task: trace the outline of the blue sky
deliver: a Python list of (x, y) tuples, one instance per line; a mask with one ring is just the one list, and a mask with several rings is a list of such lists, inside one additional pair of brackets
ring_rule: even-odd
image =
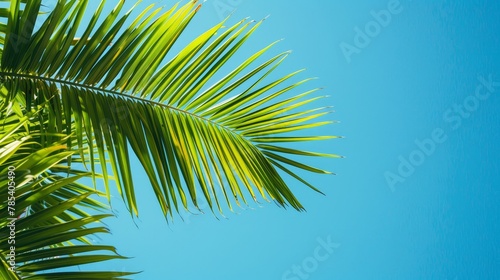
[[(230, 23), (248, 16), (257, 20), (270, 16), (251, 40), (241, 57), (278, 39), (285, 38), (274, 49), (275, 53), (287, 50), (294, 51), (275, 76), (307, 67), (301, 77), (318, 77), (308, 87), (324, 87), (322, 94), (330, 95), (324, 105), (334, 106), (335, 112), (328, 117), (342, 122), (315, 130), (319, 134), (343, 135), (347, 138), (310, 145), (305, 148), (344, 155), (344, 159), (310, 161), (338, 174), (332, 177), (304, 174), (305, 178), (323, 191), (327, 196), (320, 195), (292, 180), (288, 181), (307, 210), (304, 214), (278, 208), (272, 203), (255, 204), (218, 220), (212, 215), (187, 215), (171, 224), (165, 222), (144, 174), (137, 169), (134, 180), (139, 188), (140, 217), (134, 223), (118, 199), (113, 204), (120, 217), (106, 221), (114, 233), (98, 242), (117, 246), (121, 254), (135, 258), (126, 261), (112, 262), (96, 268), (124, 271), (144, 271), (134, 279), (166, 279), (187, 280), (210, 279), (270, 280), (388, 279), (500, 279), (499, 176), (500, 72), (499, 31), (500, 3), (492, 1), (415, 1), (405, 0), (313, 1), (207, 0), (179, 46), (214, 25), (234, 9)], [(171, 6), (174, 1), (158, 1), (160, 5)], [(139, 9), (153, 2), (144, 0)]]

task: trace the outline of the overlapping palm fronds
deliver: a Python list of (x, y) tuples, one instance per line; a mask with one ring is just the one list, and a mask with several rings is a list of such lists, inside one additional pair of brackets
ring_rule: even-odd
[(88, 236), (107, 233), (107, 229), (99, 221), (113, 215), (105, 214), (107, 208), (92, 197), (97, 191), (77, 182), (81, 177), (90, 177), (90, 173), (84, 173), (69, 169), (66, 162), (74, 153), (65, 146), (67, 136), (47, 133), (39, 128), (48, 122), (39, 122), (39, 118), (43, 116), (43, 111), (38, 111), (28, 116), (18, 115), (20, 107), (14, 106), (9, 109), (1, 104), (0, 116), (0, 278), (8, 280), (29, 279), (120, 279), (132, 273), (105, 271), (82, 271), (78, 268), (85, 264), (125, 258), (117, 254), (114, 246), (93, 245)]

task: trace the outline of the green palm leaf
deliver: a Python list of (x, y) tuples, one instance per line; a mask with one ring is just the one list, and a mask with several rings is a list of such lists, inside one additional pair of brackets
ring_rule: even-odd
[(265, 199), (272, 199), (282, 206), (290, 205), (300, 211), (303, 207), (288, 187), (278, 170), (281, 170), (316, 190), (288, 167), (321, 173), (330, 173), (290, 159), (290, 155), (321, 156), (325, 154), (302, 151), (284, 146), (286, 142), (323, 140), (328, 136), (301, 136), (303, 130), (332, 123), (318, 120), (324, 113), (324, 109), (308, 110), (305, 105), (318, 99), (310, 96), (316, 90), (310, 90), (291, 98), (283, 99), (286, 93), (297, 90), (307, 80), (292, 82), (300, 71), (275, 79), (271, 78), (273, 72), (288, 55), (288, 51), (265, 59), (274, 42), (243, 61), (235, 68), (226, 74), (223, 69), (262, 22), (241, 21), (225, 29), (221, 22), (190, 42), (176, 55), (170, 51), (200, 7), (196, 0), (182, 6), (175, 6), (166, 11), (151, 6), (135, 18), (130, 26), (123, 26), (132, 13), (120, 13), (125, 1), (120, 1), (109, 15), (102, 15), (103, 0), (82, 34), (75, 39), (89, 1), (60, 1), (38, 30), (30, 27), (39, 14), (41, 0), (35, 1), (12, 1), (9, 9), (2, 11), (7, 20), (0, 30), (5, 40), (1, 51), (0, 82), (7, 90), (6, 105), (19, 96), (25, 101), (22, 110), (30, 112), (45, 103), (47, 127), (45, 133), (73, 133), (72, 138), (67, 140), (80, 154), (81, 161), (95, 174), (96, 166), (100, 161), (105, 185), (109, 189), (108, 179), (114, 176), (119, 190), (132, 213), (139, 214), (132, 177), (129, 149), (136, 155), (144, 168), (164, 214), (172, 214), (173, 209), (188, 208), (191, 203), (198, 208), (201, 200), (207, 201), (211, 209), (223, 210), (222, 199), (230, 209), (233, 203), (247, 203), (248, 198), (257, 200), (257, 192)]
[[(5, 105), (0, 103), (4, 109), (0, 111), (2, 122), (0, 129), (0, 276), (5, 279), (119, 279), (133, 273), (121, 272), (83, 272), (76, 270), (79, 266), (92, 263), (125, 258), (117, 254), (114, 246), (94, 245), (88, 239), (89, 235), (108, 233), (108, 229), (102, 226), (101, 220), (113, 215), (102, 214), (106, 209), (103, 204), (91, 197), (96, 191), (77, 182), (80, 178), (90, 175), (88, 173), (72, 174), (77, 173), (60, 165), (74, 154), (65, 147), (65, 137), (52, 135), (53, 142), (43, 147), (39, 141), (43, 132), (36, 128), (49, 122), (40, 123), (37, 116), (40, 112), (29, 117), (19, 117), (14, 113), (8, 114)], [(55, 171), (59, 168), (67, 172), (63, 174)]]

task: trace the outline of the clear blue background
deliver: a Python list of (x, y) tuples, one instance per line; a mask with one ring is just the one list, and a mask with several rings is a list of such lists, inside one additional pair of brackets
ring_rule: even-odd
[[(500, 279), (499, 177), (500, 139), (500, 87), (465, 117), (459, 117), (460, 125), (455, 129), (458, 113), (451, 113), (456, 122), (447, 121), (443, 115), (454, 106), (472, 98), (481, 76), (500, 82), (499, 2), (482, 0), (460, 1), (400, 1), (401, 13), (393, 14), (389, 23), (348, 61), (339, 46), (344, 42), (353, 46), (357, 27), (362, 29), (373, 20), (372, 12), (387, 9), (389, 0), (319, 1), (207, 0), (178, 47), (215, 24), (230, 12), (225, 8), (236, 9), (228, 23), (247, 17), (259, 20), (271, 14), (238, 58), (281, 38), (286, 38), (274, 48), (274, 53), (292, 49), (293, 53), (275, 76), (282, 75), (301, 68), (308, 68), (300, 77), (320, 77), (305, 88), (325, 87), (321, 94), (332, 95), (320, 105), (335, 105), (335, 112), (328, 117), (342, 122), (315, 131), (320, 134), (342, 135), (347, 138), (310, 145), (306, 148), (345, 155), (346, 159), (309, 161), (338, 174), (334, 176), (304, 175), (307, 179), (322, 190), (327, 196), (316, 194), (292, 179), (288, 181), (306, 208), (306, 214), (277, 208), (273, 203), (254, 204), (248, 209), (239, 209), (237, 214), (227, 212), (227, 219), (217, 220), (208, 210), (206, 215), (184, 215), (184, 222), (179, 219), (170, 224), (165, 223), (144, 173), (137, 171), (134, 178), (139, 188), (140, 217), (134, 223), (118, 198), (113, 205), (120, 218), (106, 221), (114, 233), (96, 242), (116, 245), (122, 255), (135, 257), (131, 260), (107, 263), (93, 268), (123, 271), (144, 271), (134, 279), (165, 279), (186, 280), (209, 279), (291, 279)], [(418, 148), (414, 141), (431, 138), (434, 129), (442, 129), (447, 138), (416, 167), (412, 175), (390, 188), (385, 177), (386, 172), (397, 174), (401, 158), (408, 159)], [(325, 261), (313, 261), (319, 238), (325, 240), (329, 238), (338, 245)], [(310, 267), (303, 275), (287, 273), (294, 265)], [(172, 6), (173, 1), (159, 1), (160, 5)], [(144, 0), (139, 9), (154, 1)], [(127, 1), (126, 7), (131, 7), (134, 1)]]

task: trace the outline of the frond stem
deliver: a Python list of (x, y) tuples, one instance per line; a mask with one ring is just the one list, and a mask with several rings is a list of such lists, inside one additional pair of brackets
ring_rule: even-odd
[(233, 130), (215, 122), (211, 120), (194, 114), (188, 111), (165, 104), (151, 100), (138, 97), (133, 95), (125, 94), (125, 93), (99, 87), (88, 85), (82, 84), (75, 82), (53, 78), (27, 74), (6, 72), (0, 70), (0, 77), (22, 78), (43, 80), (45, 81), (72, 86), (95, 91), (123, 97), (141, 102), (147, 103), (159, 106), (168, 109), (180, 112), (202, 120), (208, 122), (212, 123), (212, 124), (237, 135), (240, 135)]

